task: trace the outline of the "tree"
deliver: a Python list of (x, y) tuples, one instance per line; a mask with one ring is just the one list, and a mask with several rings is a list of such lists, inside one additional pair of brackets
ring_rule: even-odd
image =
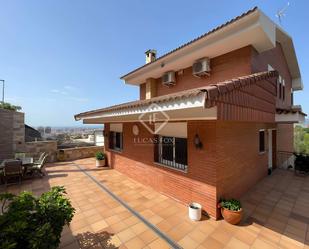
[(18, 111), (22, 109), (20, 106), (16, 106), (9, 103), (4, 102), (3, 104), (1, 101), (0, 105), (0, 109), (5, 109), (14, 111)]
[(295, 127), (294, 132), (294, 144), (295, 152), (299, 154), (304, 153), (309, 154), (309, 129), (307, 128), (303, 128), (303, 127), (298, 125), (298, 126)]

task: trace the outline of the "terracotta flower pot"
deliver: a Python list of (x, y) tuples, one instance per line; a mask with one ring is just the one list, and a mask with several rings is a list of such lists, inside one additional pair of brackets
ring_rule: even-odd
[(231, 224), (235, 225), (239, 223), (240, 223), (241, 220), (243, 215), (243, 211), (242, 207), (239, 211), (234, 211), (226, 209), (222, 207), (221, 209), (221, 213), (225, 221), (226, 221)]

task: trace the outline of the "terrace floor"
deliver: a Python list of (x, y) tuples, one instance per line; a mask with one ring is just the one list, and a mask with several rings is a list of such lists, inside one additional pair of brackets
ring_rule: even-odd
[[(96, 169), (94, 159), (82, 159), (75, 161), (49, 164), (46, 169), (47, 174), (43, 179), (26, 180), (20, 185), (12, 185), (8, 187), (8, 191), (18, 193), (23, 190), (29, 190), (38, 195), (48, 190), (51, 186), (64, 185), (76, 211), (72, 223), (63, 230), (60, 248), (66, 249), (81, 248), (131, 248), (136, 249), (140, 248), (161, 249), (173, 247), (173, 242), (175, 248), (251, 248), (309, 248), (309, 178), (296, 176), (291, 172), (277, 169), (272, 176), (268, 176), (247, 193), (241, 200), (245, 211), (245, 218), (239, 226), (232, 226), (222, 220), (216, 221), (204, 217), (203, 221), (196, 222), (190, 221), (187, 216), (187, 208), (176, 201), (159, 193), (148, 187), (143, 185), (112, 169)], [(106, 188), (123, 201), (123, 204), (113, 198)], [(5, 187), (1, 186), (0, 191), (5, 191)], [(128, 210), (126, 204), (133, 209)], [(143, 218), (147, 221), (145, 225)]]

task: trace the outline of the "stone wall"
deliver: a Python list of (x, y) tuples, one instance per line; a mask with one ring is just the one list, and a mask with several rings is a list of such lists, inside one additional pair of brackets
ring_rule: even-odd
[(0, 160), (4, 159), (13, 158), (16, 152), (23, 152), (27, 153), (27, 156), (38, 158), (42, 152), (47, 152), (49, 155), (48, 161), (52, 162), (57, 160), (57, 141), (47, 141), (29, 142), (25, 142), (25, 134), (24, 113), (4, 109), (0, 109)]
[(14, 153), (13, 152), (13, 111), (2, 109), (0, 109), (0, 160), (12, 157)]
[(39, 157), (41, 153), (45, 152), (48, 153), (49, 157), (48, 158), (48, 162), (55, 162), (57, 159), (57, 142), (55, 141), (37, 141), (35, 142), (26, 142), (24, 145), (24, 149), (23, 151), (27, 153), (27, 156), (37, 158)]
[(12, 112), (13, 118), (12, 130), (13, 148), (13, 152), (22, 152), (24, 151), (25, 143), (25, 130), (24, 117), (24, 113), (20, 112), (14, 112), (16, 111)]
[(94, 157), (96, 152), (100, 151), (103, 152), (104, 150), (104, 146), (90, 146), (88, 147), (80, 147), (74, 148), (62, 149), (58, 150), (58, 161), (67, 161), (79, 159), (83, 158)]

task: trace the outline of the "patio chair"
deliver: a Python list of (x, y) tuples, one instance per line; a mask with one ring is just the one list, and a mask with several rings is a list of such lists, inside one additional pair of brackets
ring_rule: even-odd
[(31, 173), (32, 176), (36, 174), (39, 174), (42, 178), (45, 175), (43, 171), (46, 163), (47, 161), (48, 155), (45, 155), (42, 160), (41, 163), (35, 164), (34, 164), (30, 167), (28, 167), (27, 171)]
[(10, 178), (14, 178), (19, 180), (19, 184), (21, 183), (23, 175), (22, 161), (18, 160), (12, 160), (4, 163), (3, 175), (5, 184), (6, 186), (8, 185), (8, 181)]
[(44, 158), (47, 154), (48, 153), (45, 152), (41, 153), (38, 159), (39, 160), (36, 160), (33, 164), (39, 165), (40, 164), (41, 164)]

